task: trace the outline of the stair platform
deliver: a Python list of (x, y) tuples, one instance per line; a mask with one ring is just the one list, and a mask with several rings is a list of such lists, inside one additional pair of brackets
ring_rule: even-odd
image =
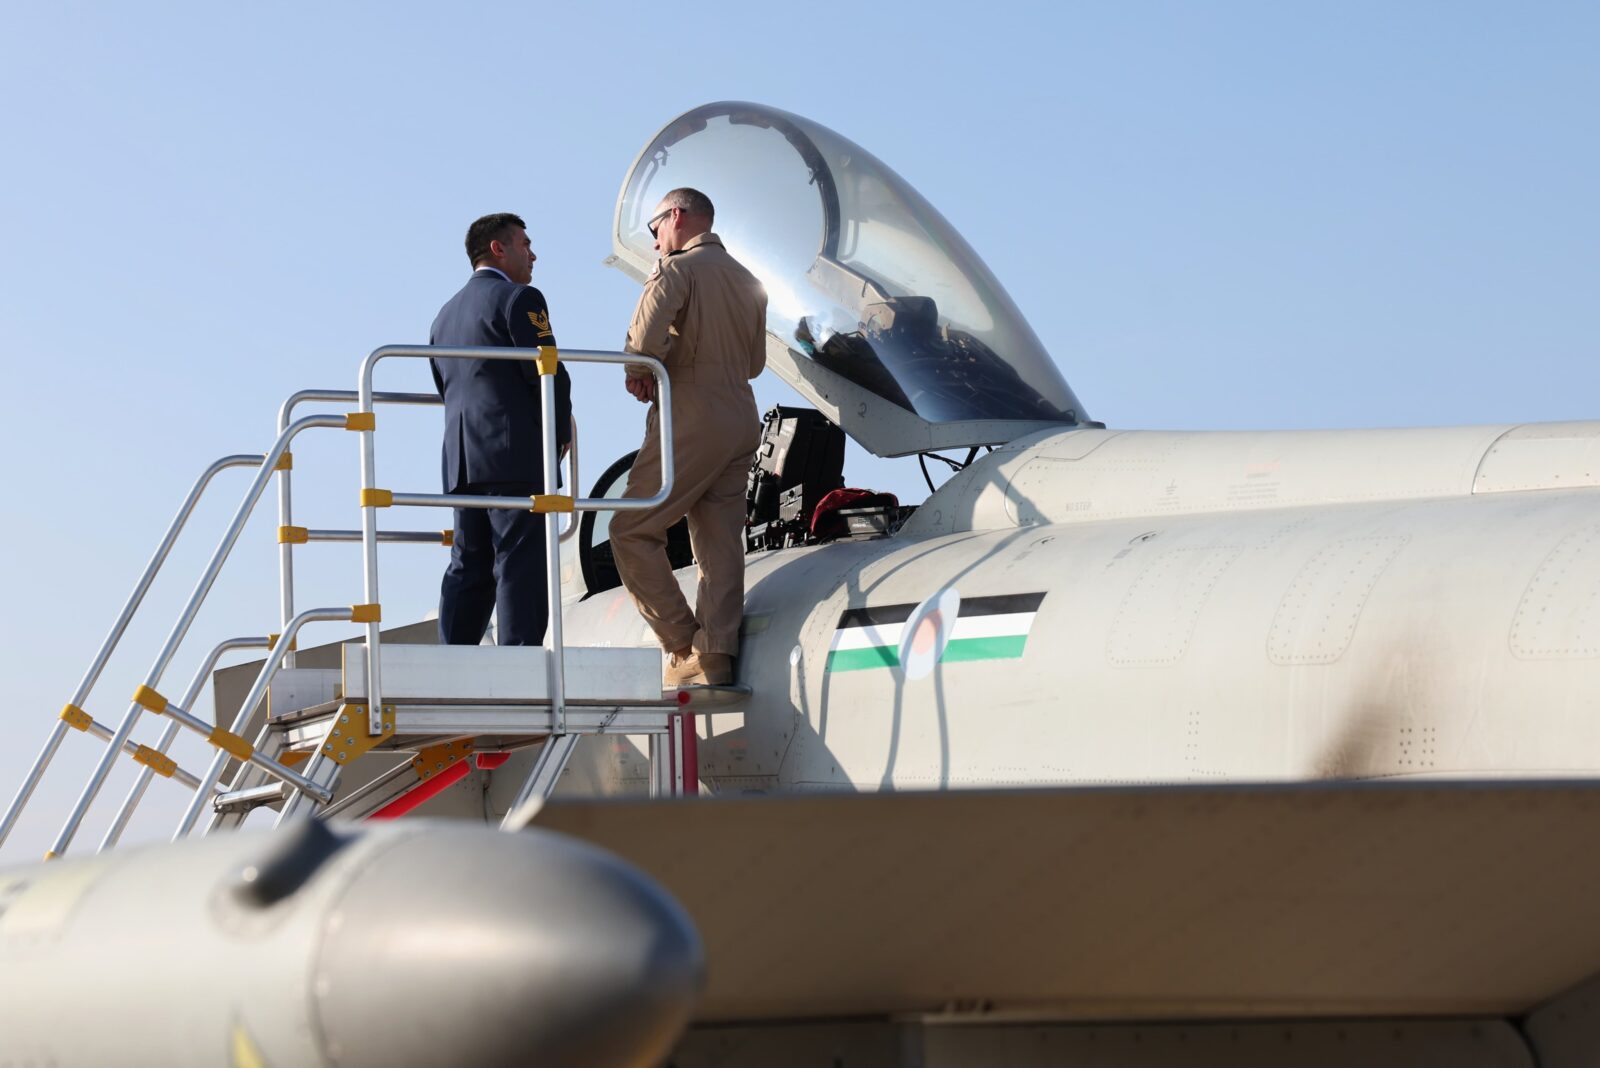
[[(285, 669), (269, 696), (268, 750), (292, 765), (313, 754), (339, 753), (333, 760), (341, 766), (366, 754), (419, 754), (439, 767), (465, 768), (464, 757), (542, 746), (517, 807), (534, 811), (555, 787), (581, 735), (644, 735), (649, 741), (653, 795), (681, 796), (698, 792), (694, 717), (741, 713), (751, 690), (745, 686), (695, 686), (662, 690), (660, 651), (651, 648), (565, 647), (563, 696), (559, 715), (550, 694), (550, 652), (542, 647), (456, 646), (387, 646), (382, 651), (381, 699), (386, 730), (382, 737), (366, 737), (368, 662), (365, 642), (343, 644), (340, 669)], [(429, 791), (460, 776), (457, 769), (428, 786), (433, 777), (413, 761), (392, 765), (365, 780), (347, 780), (328, 811), (361, 818), (431, 796)], [(212, 805), (222, 820), (238, 821), (254, 808), (287, 800), (287, 791), (244, 775)], [(330, 781), (342, 778), (335, 768)]]
[[(472, 737), (474, 751), (507, 751), (534, 744), (556, 732), (555, 718), (548, 703), (514, 704), (410, 703), (385, 701), (385, 707), (393, 710), (394, 733), (375, 746), (374, 750), (413, 751), (446, 739)], [(673, 695), (662, 695), (652, 702), (565, 705), (563, 720), (566, 733), (647, 735), (668, 733), (671, 717), (688, 711)], [(311, 751), (322, 743), (343, 714), (346, 702), (332, 702), (278, 718), (273, 723), (290, 751)]]
[[(530, 703), (550, 700), (549, 654), (538, 646), (414, 646), (386, 646), (381, 653), (381, 694), (385, 703)], [(661, 654), (652, 648), (574, 646), (563, 649), (565, 700), (568, 704), (656, 702), (661, 699)], [(367, 696), (367, 651), (364, 641), (342, 645), (342, 694), (346, 701), (361, 703)]]
[[(413, 751), (446, 739), (471, 738), (476, 751), (504, 751), (532, 745), (558, 731), (550, 700), (547, 651), (540, 647), (492, 646), (389, 646), (382, 653), (382, 700), (394, 719), (394, 732), (373, 748), (380, 750)], [(575, 734), (659, 735), (669, 733), (672, 715), (732, 711), (751, 694), (749, 686), (694, 686), (662, 690), (660, 652), (651, 648), (571, 647), (565, 649), (564, 732)], [(344, 696), (298, 709), (285, 709), (275, 693), (271, 724), (289, 751), (311, 752), (321, 745), (349, 705), (365, 705), (367, 652), (363, 641), (344, 644), (338, 691)], [(318, 679), (323, 688), (319, 696), (326, 695), (332, 680)], [(309, 686), (286, 692), (314, 692)]]

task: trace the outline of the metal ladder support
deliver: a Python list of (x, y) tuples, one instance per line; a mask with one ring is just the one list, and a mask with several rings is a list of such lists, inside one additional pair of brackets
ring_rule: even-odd
[[(294, 438), (302, 431), (314, 428), (344, 428), (345, 420), (331, 416), (309, 416), (297, 421), (284, 431), (264, 457), (257, 473), (189, 599), (142, 684), (142, 689), (155, 690), (233, 548), (273, 473), (273, 469)], [(65, 853), (129, 737), (144, 707), (134, 700), (128, 706), (109, 744), (50, 849), (50, 855), (58, 856)]]
[(694, 713), (680, 712), (668, 716), (668, 731), (662, 735), (652, 735), (650, 739), (650, 794), (651, 798), (694, 796), (699, 793), (697, 738)]
[[(228, 638), (213, 648), (193, 675), (190, 683), (177, 703), (183, 710), (191, 707), (222, 656), (229, 651), (243, 649), (270, 649), (272, 642), (270, 636)], [(113, 847), (120, 838), (156, 772), (146, 765), (130, 789), (96, 852), (103, 852)], [(170, 717), (155, 748), (159, 754), (165, 755), (182, 727), (179, 721)], [(200, 791), (200, 778), (192, 776), (183, 783), (193, 791)]]
[[(201, 497), (217, 474), (232, 467), (261, 465), (266, 457), (255, 454), (236, 454), (223, 457), (212, 463), (197, 479), (148, 563), (68, 704), (68, 708), (81, 708), (86, 702), (101, 674)], [(69, 725), (64, 719), (58, 719), (53, 725), (46, 743), (20, 788), (0, 820), (0, 846), (4, 843), (57, 751)], [(116, 733), (111, 729), (94, 722), (90, 732), (108, 742)]]
[(574, 734), (551, 735), (544, 744), (529, 776), (518, 795), (516, 801), (501, 823), (501, 829), (513, 831), (522, 829), (535, 817), (550, 795), (570, 759), (579, 736)]

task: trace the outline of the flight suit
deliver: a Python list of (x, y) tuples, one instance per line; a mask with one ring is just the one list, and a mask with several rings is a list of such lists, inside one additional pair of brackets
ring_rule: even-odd
[[(614, 512), (608, 530), (618, 572), (642, 615), (669, 653), (690, 645), (700, 654), (736, 655), (744, 600), (744, 535), (746, 478), (761, 431), (751, 381), (764, 368), (766, 295), (758, 279), (729, 255), (714, 232), (691, 239), (683, 249), (660, 259), (646, 283), (628, 333), (625, 350), (658, 358), (667, 368), (672, 397), (674, 484), (668, 500), (653, 510)], [(661, 457), (658, 438), (658, 400), (650, 406), (644, 442), (632, 468), (623, 497), (649, 497), (661, 488)], [(686, 515), (699, 577), (696, 604), (692, 612), (672, 572), (666, 552), (667, 530)]]

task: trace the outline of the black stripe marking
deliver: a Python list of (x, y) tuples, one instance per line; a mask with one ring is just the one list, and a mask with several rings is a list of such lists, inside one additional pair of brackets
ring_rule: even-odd
[(903, 623), (908, 620), (917, 606), (912, 604), (874, 606), (847, 609), (841, 614), (837, 629), (855, 628)]
[[(1037, 611), (1046, 595), (1044, 592), (974, 597), (961, 600), (959, 617), (972, 617)], [(841, 613), (837, 629), (892, 625), (906, 622), (917, 606), (912, 604), (868, 606), (847, 609)]]
[(1034, 593), (964, 598), (959, 606), (959, 617), (1007, 614), (1037, 611), (1045, 596), (1044, 592)]

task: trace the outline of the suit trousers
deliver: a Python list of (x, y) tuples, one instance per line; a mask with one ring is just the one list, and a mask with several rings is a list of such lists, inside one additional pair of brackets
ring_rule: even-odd
[[(614, 512), (609, 525), (609, 536), (619, 576), (664, 649), (670, 652), (690, 646), (700, 653), (737, 655), (743, 610), (747, 475), (760, 434), (750, 393), (718, 403), (688, 383), (680, 389), (674, 381), (674, 485), (668, 500), (656, 509)], [(630, 472), (624, 498), (649, 497), (660, 489), (662, 463), (657, 430), (657, 406), (650, 406), (645, 441)], [(699, 575), (695, 607), (692, 611), (673, 573), (666, 552), (667, 530), (686, 516)]]
[[(548, 618), (544, 516), (532, 512), (459, 508), (455, 510), (454, 536), (450, 560), (442, 581), (439, 614), (439, 639), (442, 644), (480, 645), (493, 612), (496, 616), (498, 645), (539, 645), (544, 639)], [(539, 490), (534, 483), (474, 483), (457, 489), (458, 494), (528, 497)]]

